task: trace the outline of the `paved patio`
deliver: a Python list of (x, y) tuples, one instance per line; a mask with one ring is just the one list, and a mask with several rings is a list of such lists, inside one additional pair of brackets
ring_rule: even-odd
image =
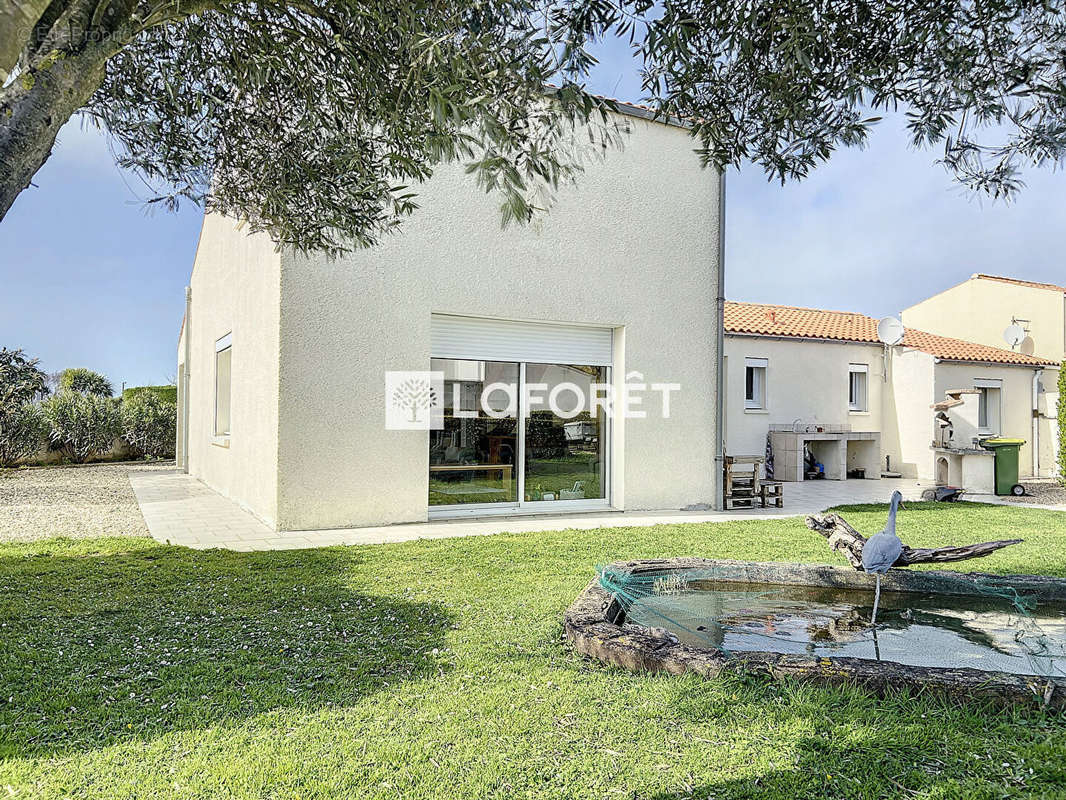
[(719, 522), (750, 518), (787, 517), (816, 513), (838, 504), (887, 502), (893, 490), (899, 489), (906, 499), (918, 499), (926, 484), (904, 479), (798, 482), (785, 484), (785, 507), (724, 512), (702, 511), (612, 512), (527, 516), (493, 517), (403, 524), (375, 527), (310, 531), (277, 532), (238, 505), (176, 468), (151, 472), (130, 472), (130, 481), (151, 535), (159, 541), (201, 549), (217, 547), (240, 551), (307, 548), (341, 544), (369, 544), (500, 533), (705, 522)]

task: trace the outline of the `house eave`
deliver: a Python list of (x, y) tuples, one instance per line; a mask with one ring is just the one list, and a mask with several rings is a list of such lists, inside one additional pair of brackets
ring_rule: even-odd
[(884, 346), (881, 343), (847, 339), (838, 339), (818, 337), (810, 337), (749, 332), (738, 332), (726, 330), (724, 334), (728, 337), (767, 339), (779, 341), (800, 341), (807, 342), (865, 346), (880, 348)]
[(987, 367), (1007, 367), (1022, 368), (1034, 370), (1041, 370), (1051, 368), (1057, 368), (1057, 365), (1040, 363), (1032, 364), (1022, 363), (989, 361), (969, 359), (956, 359), (933, 356), (935, 363), (964, 364), (968, 364)]

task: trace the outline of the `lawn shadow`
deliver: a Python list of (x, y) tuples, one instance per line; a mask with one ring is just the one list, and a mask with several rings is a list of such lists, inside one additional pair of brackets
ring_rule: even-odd
[(0, 558), (0, 758), (46, 756), (107, 746), (129, 739), (148, 739), (173, 731), (237, 722), (274, 709), (344, 706), (395, 683), (440, 672), (434, 648), (442, 648), (453, 618), (437, 603), (405, 598), (393, 586), (377, 594), (359, 588), (371, 582), (355, 550), (342, 548), (264, 553), (192, 550), (153, 544), (132, 545), (128, 552), (86, 555), (52, 553)]

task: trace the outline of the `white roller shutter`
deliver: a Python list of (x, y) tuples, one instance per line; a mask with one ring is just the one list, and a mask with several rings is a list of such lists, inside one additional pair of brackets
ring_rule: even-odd
[(608, 328), (500, 320), (446, 315), (433, 315), (431, 322), (431, 357), (439, 358), (603, 366), (610, 366), (612, 358), (612, 330)]

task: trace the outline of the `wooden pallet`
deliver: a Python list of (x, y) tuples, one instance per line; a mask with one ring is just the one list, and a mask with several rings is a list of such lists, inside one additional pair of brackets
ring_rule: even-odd
[(769, 481), (765, 480), (760, 482), (760, 496), (761, 506), (765, 508), (772, 504), (778, 508), (783, 508), (783, 484), (779, 481)]
[(725, 510), (731, 510), (737, 508), (754, 508), (756, 502), (761, 498), (759, 472), (764, 459), (760, 456), (726, 456), (724, 460), (724, 478), (723, 485)]

